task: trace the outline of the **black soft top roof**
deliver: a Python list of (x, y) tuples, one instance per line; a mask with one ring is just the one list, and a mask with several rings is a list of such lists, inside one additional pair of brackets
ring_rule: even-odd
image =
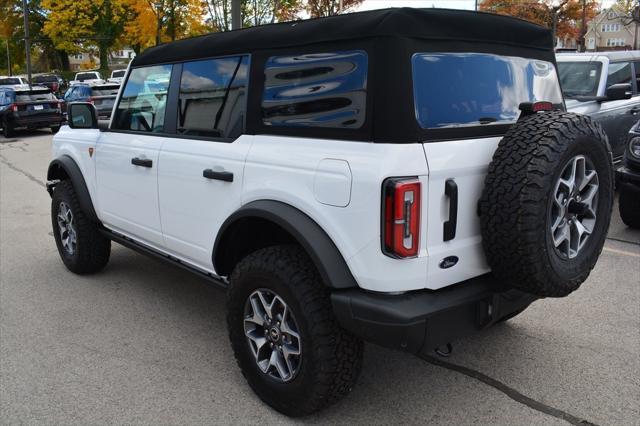
[[(245, 53), (265, 49), (275, 49), (318, 44), (331, 44), (342, 41), (378, 38), (405, 38), (428, 41), (454, 43), (510, 46), (515, 53), (520, 49), (549, 53), (535, 56), (553, 56), (553, 40), (551, 32), (546, 28), (519, 19), (481, 12), (441, 9), (392, 8), (347, 14), (337, 16), (253, 27), (245, 29), (211, 34), (177, 41), (148, 49), (133, 60), (132, 66), (177, 62), (213, 56)], [(529, 53), (515, 56), (533, 56)]]

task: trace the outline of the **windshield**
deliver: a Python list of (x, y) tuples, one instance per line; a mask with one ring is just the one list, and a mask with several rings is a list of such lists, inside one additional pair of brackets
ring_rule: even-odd
[(49, 91), (41, 90), (33, 90), (31, 91), (16, 91), (16, 101), (19, 102), (49, 101), (56, 100), (58, 99)]
[(98, 79), (99, 77), (95, 74), (97, 73), (80, 73), (76, 75), (76, 80), (81, 81), (89, 80), (94, 79)]
[(524, 102), (546, 101), (561, 105), (563, 101), (554, 65), (548, 62), (520, 57), (511, 57), (477, 53), (420, 53), (413, 56), (413, 71), (415, 106), (417, 119), (422, 128), (427, 129), (468, 126), (480, 126), (494, 124), (505, 124), (515, 122), (520, 114), (519, 105)]
[(94, 87), (92, 91), (93, 96), (102, 96), (117, 95), (118, 91), (120, 87), (119, 85), (103, 85), (105, 86)]
[(34, 84), (35, 83), (52, 82), (58, 82), (58, 80), (56, 76), (35, 76), (33, 79)]
[(566, 98), (570, 99), (579, 96), (596, 96), (600, 79), (602, 64), (601, 62), (558, 62), (558, 71), (563, 92)]
[(19, 78), (0, 78), (0, 85), (17, 85), (22, 84)]
[(112, 72), (112, 76), (113, 78), (117, 78), (124, 77), (126, 71), (124, 70), (120, 70), (118, 71), (114, 71)]

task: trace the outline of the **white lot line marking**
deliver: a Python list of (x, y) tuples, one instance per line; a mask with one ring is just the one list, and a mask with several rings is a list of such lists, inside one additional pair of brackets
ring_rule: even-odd
[(618, 254), (629, 256), (633, 257), (640, 258), (640, 254), (626, 251), (615, 249), (610, 248), (608, 247), (604, 247), (603, 250), (606, 251)]

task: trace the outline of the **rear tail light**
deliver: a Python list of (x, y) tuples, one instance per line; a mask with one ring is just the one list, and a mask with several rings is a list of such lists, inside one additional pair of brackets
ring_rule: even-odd
[(95, 99), (93, 97), (89, 97), (87, 100), (87, 102), (92, 103), (90, 104), (95, 104)]
[(421, 201), (421, 184), (419, 180), (415, 178), (395, 178), (387, 179), (383, 184), (383, 208), (382, 241), (383, 251), (386, 255), (397, 258), (417, 257), (419, 248), (420, 219), (421, 211), (420, 207)]
[(59, 87), (58, 83), (54, 83), (56, 82), (52, 83), (52, 91), (55, 92), (57, 91)]
[(11, 106), (11, 110), (14, 112), (18, 112), (19, 108), (17, 104), (12, 104)]

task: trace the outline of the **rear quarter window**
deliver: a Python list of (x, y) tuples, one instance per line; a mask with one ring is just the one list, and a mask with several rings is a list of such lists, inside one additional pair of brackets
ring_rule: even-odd
[(418, 122), (423, 129), (430, 129), (512, 123), (516, 121), (520, 113), (519, 106), (522, 102), (547, 101), (561, 105), (563, 100), (555, 68), (552, 63), (530, 59), (475, 53), (420, 53), (414, 55), (412, 59), (415, 109)]
[(265, 66), (265, 83), (262, 101), (262, 119), (264, 124), (268, 126), (299, 127), (315, 127), (349, 129), (360, 129), (365, 122), (368, 60), (366, 52), (357, 50), (328, 53), (306, 54), (287, 56), (273, 56), (268, 59)]

